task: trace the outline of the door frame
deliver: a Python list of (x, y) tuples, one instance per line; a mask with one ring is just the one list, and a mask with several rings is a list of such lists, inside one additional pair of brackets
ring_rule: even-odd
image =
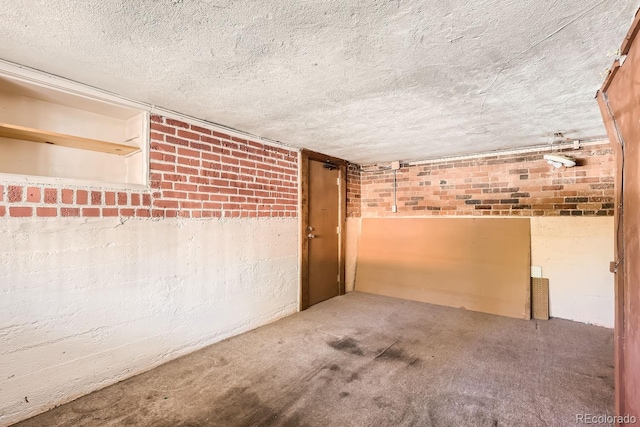
[(626, 372), (624, 347), (625, 325), (625, 305), (626, 283), (624, 257), (624, 216), (622, 211), (623, 201), (623, 194), (622, 187), (624, 179), (623, 173), (624, 141), (619, 138), (623, 137), (618, 131), (616, 120), (611, 111), (606, 95), (606, 91), (612, 79), (619, 67), (620, 62), (616, 61), (601, 90), (598, 91), (596, 97), (610, 141), (610, 145), (614, 152), (616, 167), (614, 182), (615, 189), (614, 194), (615, 209), (614, 216), (614, 260), (610, 265), (610, 272), (614, 274), (614, 306), (615, 310), (614, 331), (614, 406), (616, 415), (625, 415), (625, 370)]
[(304, 149), (300, 153), (300, 234), (300, 263), (299, 267), (300, 275), (300, 285), (299, 311), (309, 308), (309, 241), (306, 237), (309, 224), (309, 160), (324, 162), (329, 161), (338, 167), (339, 184), (338, 193), (339, 197), (338, 212), (338, 222), (340, 228), (338, 250), (339, 279), (338, 286), (338, 295), (344, 295), (345, 291), (345, 247), (346, 235), (345, 231), (346, 221), (346, 189), (347, 161), (341, 159)]

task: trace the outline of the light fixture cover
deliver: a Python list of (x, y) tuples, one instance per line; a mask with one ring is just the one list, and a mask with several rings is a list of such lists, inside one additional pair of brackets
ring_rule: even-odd
[(561, 155), (547, 154), (542, 157), (555, 167), (565, 166), (566, 167), (574, 167), (576, 164), (575, 160)]

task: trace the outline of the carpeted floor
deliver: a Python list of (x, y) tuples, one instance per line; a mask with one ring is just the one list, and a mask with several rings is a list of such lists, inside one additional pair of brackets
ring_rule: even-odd
[(613, 414), (613, 330), (557, 319), (546, 321), (525, 321), (355, 292), (319, 304), (306, 311), (219, 343), (102, 390), (98, 391), (23, 422), (18, 426), (152, 426), (156, 427), (197, 426), (559, 426), (574, 425), (578, 413)]

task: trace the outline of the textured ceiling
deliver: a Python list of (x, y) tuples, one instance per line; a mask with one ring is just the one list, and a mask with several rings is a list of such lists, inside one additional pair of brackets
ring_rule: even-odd
[(300, 147), (304, 147), (361, 163), (396, 160), (413, 160), (535, 145), (547, 142), (549, 135), (559, 131), (574, 139), (605, 135), (594, 96), (633, 18), (638, 2), (618, 0), (499, 1), (483, 0), (364, 1), (324, 0), (291, 1), (217, 0), (139, 0), (135, 1), (39, 0), (0, 0), (0, 57), (138, 100)]

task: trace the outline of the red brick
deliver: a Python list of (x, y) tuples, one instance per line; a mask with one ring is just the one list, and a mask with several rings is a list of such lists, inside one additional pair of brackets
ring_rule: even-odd
[(40, 203), (41, 201), (41, 192), (40, 188), (34, 187), (28, 187), (26, 192), (27, 194), (27, 202)]
[(61, 216), (66, 217), (76, 217), (80, 216), (80, 209), (78, 208), (61, 208)]
[(201, 139), (201, 141), (211, 144), (213, 146), (220, 146), (221, 144), (221, 140), (216, 138), (214, 138), (204, 135), (202, 135), (200, 139)]
[(148, 209), (136, 209), (135, 215), (137, 216), (135, 217), (150, 217), (150, 210)]
[(20, 186), (9, 186), (8, 189), (8, 201), (13, 203), (17, 202), (21, 202), (23, 199), (23, 188)]
[(113, 217), (118, 216), (118, 209), (116, 208), (102, 208), (102, 216), (105, 217)]
[(116, 204), (116, 194), (113, 192), (105, 192), (105, 204), (109, 206), (112, 206)]
[(140, 194), (136, 194), (135, 193), (131, 194), (131, 205), (134, 206), (139, 206), (140, 204)]
[(157, 163), (150, 163), (150, 170), (155, 171), (175, 172), (175, 165), (171, 164)]
[(135, 216), (135, 209), (131, 208), (123, 208), (125, 209), (120, 209), (119, 214), (120, 212), (120, 216), (127, 217), (131, 217)]
[(169, 153), (175, 153), (176, 151), (176, 147), (172, 145), (168, 144), (163, 144), (155, 141), (151, 143), (150, 147), (152, 150), (156, 150)]
[(62, 203), (65, 204), (73, 204), (73, 190), (69, 189), (62, 189), (61, 192)]
[(219, 162), (221, 158), (221, 156), (217, 154), (214, 154), (203, 152), (201, 157), (204, 159), (212, 161)]
[(174, 187), (176, 190), (193, 192), (197, 191), (197, 186), (192, 184), (175, 183)]
[(87, 217), (99, 217), (100, 215), (100, 209), (98, 208), (83, 208), (82, 211), (82, 216)]
[(151, 146), (153, 150), (153, 142), (163, 142), (164, 140), (164, 134), (163, 134), (156, 132), (151, 131), (150, 134), (150, 138), (152, 142), (152, 144)]
[(169, 125), (175, 127), (177, 127), (187, 129), (190, 127), (187, 123), (173, 119), (167, 118), (166, 117), (165, 122)]
[(33, 213), (33, 209), (30, 207), (15, 207), (11, 206), (13, 207), (9, 207), (9, 212), (11, 217), (31, 217)]
[(189, 199), (196, 200), (209, 200), (209, 194), (195, 193), (189, 193), (188, 196)]
[(57, 208), (51, 207), (40, 207), (36, 208), (37, 217), (56, 217), (57, 215)]
[(191, 125), (190, 128), (194, 131), (205, 134), (210, 135), (212, 134), (212, 130), (202, 127), (194, 125)]
[(91, 205), (98, 205), (102, 204), (102, 192), (98, 191), (92, 191), (91, 194)]
[(180, 137), (194, 140), (198, 140), (200, 139), (200, 135), (196, 133), (180, 129), (177, 131), (177, 135)]
[(188, 175), (198, 175), (198, 170), (195, 168), (191, 167), (177, 166), (176, 168), (176, 172), (181, 174)]
[(185, 199), (187, 198), (187, 194), (186, 192), (172, 191), (164, 191), (162, 194), (163, 197), (168, 198), (172, 198)]
[(6, 209), (5, 206), (0, 206), (0, 217), (4, 217), (6, 213)]
[(178, 208), (179, 206), (179, 202), (174, 200), (157, 200), (159, 201), (155, 201), (154, 205), (155, 207), (164, 208)]
[(58, 190), (54, 188), (48, 188), (44, 190), (44, 203), (50, 204), (54, 204), (58, 202), (57, 200), (58, 198)]
[(182, 165), (193, 166), (197, 167), (200, 166), (200, 161), (196, 159), (189, 158), (183, 157), (179, 157), (178, 159), (178, 163)]
[(167, 135), (165, 138), (166, 141), (177, 146), (189, 146), (189, 142), (188, 140), (172, 136)]
[(150, 127), (151, 130), (167, 134), (174, 135), (175, 135), (176, 131), (176, 129), (170, 126), (163, 125), (159, 123), (152, 123), (151, 122)]
[(86, 205), (88, 202), (88, 192), (85, 190), (76, 190), (76, 204), (81, 205)]
[(128, 196), (126, 192), (119, 192), (118, 195), (118, 204), (121, 205), (127, 205), (128, 201)]
[(202, 202), (188, 201), (180, 201), (180, 208), (183, 209), (202, 209)]

